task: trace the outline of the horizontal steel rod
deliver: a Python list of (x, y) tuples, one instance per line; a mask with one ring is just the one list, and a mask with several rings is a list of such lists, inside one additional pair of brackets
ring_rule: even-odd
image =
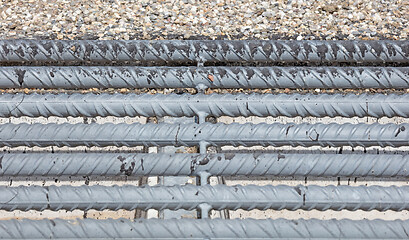
[(101, 41), (86, 40), (74, 41), (34, 40), (1, 40), (0, 45), (0, 62), (16, 62), (29, 61), (58, 63), (62, 61), (83, 62), (89, 61), (100, 62), (113, 62), (133, 61), (144, 62), (150, 61), (165, 62), (369, 62), (373, 63), (396, 62), (407, 63), (409, 58), (409, 41), (257, 41), (180, 41), (174, 40), (166, 41)]
[(145, 210), (152, 209), (162, 210), (166, 209), (175, 210), (182, 209), (191, 210), (199, 208), (201, 204), (208, 204), (211, 209), (218, 210), (226, 209), (233, 210), (241, 209), (248, 210), (257, 209), (264, 210), (269, 209), (280, 210), (284, 209), (293, 210), (301, 209), (306, 210), (345, 210), (377, 210), (381, 211), (392, 210), (396, 211), (409, 210), (409, 186), (400, 187), (362, 186), (355, 187), (347, 186), (288, 186), (284, 185), (274, 186), (257, 186), (253, 185), (243, 186), (208, 185), (200, 186), (193, 185), (173, 186), (156, 186), (152, 187), (148, 186), (138, 187), (129, 185), (123, 186), (84, 186), (79, 187), (65, 186), (55, 187), (57, 186), (42, 187), (36, 186), (0, 187), (0, 209), (9, 211), (18, 210), (67, 210), (71, 211), (76, 209), (85, 210), (93, 209), (98, 210), (110, 209), (115, 210), (123, 209), (128, 210), (141, 209)]
[(115, 176), (125, 175), (130, 176), (168, 176), (199, 175), (204, 172), (214, 175), (223, 176), (235, 176), (239, 175), (252, 176), (292, 176), (335, 177), (339, 176), (348, 177), (409, 177), (409, 155), (381, 154), (312, 154), (262, 153), (246, 154), (240, 153), (212, 154), (168, 154), (162, 153), (158, 154), (108, 153), (5, 153), (0, 155), (0, 176)]
[(11, 67), (0, 67), (0, 88), (62, 88), (69, 89), (104, 88), (234, 88), (288, 88), (292, 89), (299, 88), (384, 88), (407, 89), (409, 84), (409, 67), (279, 67), (275, 66), (270, 67), (167, 67), (103, 66), (69, 66), (65, 67), (57, 66), (13, 66)]
[(0, 146), (16, 147), (20, 146), (37, 147), (56, 146), (67, 146), (71, 147), (80, 146), (165, 146), (169, 145), (180, 146), (196, 146), (200, 143), (213, 146), (224, 146), (228, 145), (237, 146), (327, 146), (335, 147), (346, 146), (360, 146), (364, 147), (375, 146), (389, 146), (394, 147), (407, 146), (409, 142), (409, 124), (334, 124), (281, 124), (277, 123), (269, 124), (236, 124), (213, 124), (209, 123), (197, 124), (122, 124), (98, 124), (94, 123), (88, 124), (24, 124), (0, 124)]
[(409, 221), (396, 220), (392, 221), (376, 220), (322, 220), (312, 219), (306, 220), (302, 219), (294, 220), (278, 219), (274, 220), (236, 219), (232, 220), (212, 219), (171, 219), (167, 220), (151, 219), (137, 219), (133, 221), (126, 219), (115, 220), (111, 219), (104, 220), (88, 219), (64, 220), (58, 219), (48, 220), (24, 220), (8, 220), (0, 221), (0, 228), (3, 232), (2, 237), (10, 239), (77, 239), (81, 238), (104, 239), (124, 238), (131, 239), (177, 239), (181, 238), (196, 239), (407, 239), (409, 230)]
[(160, 94), (144, 94), (140, 95), (134, 94), (71, 94), (43, 94), (0, 94), (0, 117), (17, 117), (24, 116), (37, 117), (41, 116), (46, 117), (53, 116), (66, 117), (71, 116), (75, 117), (116, 116), (120, 117), (129, 116), (158, 116), (189, 117), (202, 115), (218, 117), (223, 116), (258, 116), (262, 117), (273, 116), (303, 117), (310, 116), (319, 117), (334, 116), (352, 117), (356, 116), (361, 117), (369, 116), (374, 117), (409, 117), (409, 94), (399, 95), (392, 94), (388, 95), (378, 94), (373, 95), (365, 94), (358, 95), (352, 94), (343, 95), (339, 94), (332, 95), (324, 94), (317, 95), (311, 94), (280, 94), (276, 95), (270, 94), (213, 94), (209, 95), (199, 94), (194, 95), (186, 94), (179, 95), (175, 94), (164, 95)]

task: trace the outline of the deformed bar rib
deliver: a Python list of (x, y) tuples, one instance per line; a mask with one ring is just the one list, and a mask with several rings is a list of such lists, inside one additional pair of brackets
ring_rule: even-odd
[(237, 146), (328, 146), (334, 147), (347, 146), (360, 146), (364, 147), (375, 146), (389, 146), (394, 147), (407, 146), (409, 142), (409, 124), (404, 123), (400, 124), (304, 124), (281, 124), (277, 123), (269, 124), (213, 124), (209, 123), (195, 124), (110, 124), (100, 124), (93, 123), (89, 124), (0, 124), (0, 146), (7, 146), (11, 147), (24, 146), (32, 147), (61, 146), (73, 147), (78, 146), (164, 146), (170, 145), (177, 146), (196, 146), (200, 144), (215, 146), (224, 146), (228, 145)]
[(276, 153), (257, 153), (253, 154), (241, 153), (211, 154), (169, 154), (161, 153), (157, 154), (129, 153), (76, 153), (8, 153), (0, 154), (1, 163), (0, 176), (118, 176), (122, 175), (129, 176), (174, 176), (199, 175), (203, 172), (218, 176), (236, 176), (240, 175), (251, 176), (277, 176), (344, 177), (409, 177), (409, 155), (383, 154), (310, 154)]
[(344, 95), (340, 94), (329, 95), (325, 94), (316, 95), (312, 94), (274, 94), (212, 94), (208, 95), (202, 94), (191, 95), (187, 94), (171, 94), (167, 95), (159, 94), (126, 94), (61, 94), (0, 94), (0, 117), (18, 117), (22, 116), (39, 117), (46, 117), (53, 116), (66, 117), (70, 116), (75, 117), (118, 116), (116, 117), (133, 116), (159, 117), (168, 116), (178, 117), (185, 116), (190, 117), (204, 115), (217, 117), (224, 116), (236, 117), (241, 116), (257, 116), (264, 117), (271, 116), (275, 117), (280, 116), (294, 117), (296, 116), (333, 117), (337, 116), (350, 117), (356, 116), (361, 117), (369, 116), (374, 117), (409, 117), (409, 94), (399, 95), (391, 94), (387, 95), (379, 94), (363, 94), (359, 95), (351, 94)]
[(0, 221), (0, 227), (3, 231), (2, 237), (10, 239), (50, 239), (80, 239), (85, 238), (100, 239), (127, 238), (138, 239), (142, 238), (159, 239), (177, 239), (181, 238), (196, 239), (300, 239), (407, 239), (407, 232), (409, 232), (409, 221), (396, 220), (392, 221), (376, 220), (323, 220), (311, 219), (307, 220), (301, 219), (296, 220), (278, 219), (274, 220), (236, 219), (231, 220), (213, 219), (171, 219), (167, 220), (151, 219), (137, 219), (133, 222), (128, 219), (107, 220), (85, 219), (65, 220), (59, 219), (47, 220), (8, 220)]
[(273, 186), (269, 185), (263, 186), (250, 185), (246, 186), (205, 185), (201, 186), (192, 185), (174, 186), (148, 186), (138, 187), (129, 185), (121, 186), (84, 186), (79, 187), (67, 186), (58, 186), (41, 187), (37, 186), (1, 187), (0, 209), (9, 211), (18, 210), (66, 210), (71, 211), (76, 209), (85, 210), (93, 209), (98, 210), (117, 210), (122, 209), (129, 210), (140, 209), (144, 210), (153, 209), (161, 210), (166, 209), (175, 210), (182, 209), (191, 210), (199, 208), (201, 204), (205, 203), (209, 205), (211, 209), (218, 210), (226, 209), (233, 210), (241, 209), (246, 210), (258, 209), (263, 210), (269, 209), (280, 210), (284, 209), (291, 210), (301, 209), (306, 210), (345, 210), (377, 210), (381, 211), (392, 210), (396, 211), (409, 210), (409, 186), (400, 187), (362, 186), (355, 187), (347, 186), (289, 186), (285, 185)]
[(301, 88), (337, 88), (383, 88), (406, 89), (409, 84), (409, 67), (280, 67), (276, 66), (268, 67), (226, 67), (222, 66), (214, 67), (152, 67), (130, 66), (11, 66), (9, 67), (0, 67), (0, 88), (34, 88), (57, 89), (61, 88), (68, 89), (109, 88), (288, 88), (292, 89)]
[(49, 63), (72, 62), (82, 63), (90, 61), (103, 63), (118, 62), (179, 62), (263, 62), (271, 63), (278, 62), (302, 62), (306, 63), (317, 62), (341, 62), (402, 63), (407, 63), (409, 58), (409, 41), (273, 41), (250, 40), (246, 41), (193, 41), (166, 40), (162, 41), (112, 41), (90, 40), (63, 41), (47, 40), (1, 40), (0, 45), (0, 62), (26, 62)]

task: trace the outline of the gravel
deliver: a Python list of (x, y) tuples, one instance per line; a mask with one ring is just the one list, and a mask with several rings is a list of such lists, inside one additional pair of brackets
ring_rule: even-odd
[(0, 38), (6, 39), (17, 38), (59, 39), (202, 39), (314, 39), (334, 40), (339, 39), (362, 39), (366, 40), (389, 39), (401, 40), (408, 39), (409, 31), (409, 0), (327, 0), (323, 1), (297, 0), (264, 1), (258, 0), (106, 0), (92, 0), (88, 1), (78, 0), (2, 0), (0, 6)]

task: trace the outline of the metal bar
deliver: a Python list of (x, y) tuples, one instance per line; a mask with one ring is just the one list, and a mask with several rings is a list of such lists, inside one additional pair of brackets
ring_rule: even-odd
[(59, 66), (13, 66), (11, 67), (0, 67), (0, 88), (60, 88), (71, 89), (104, 88), (205, 88), (305, 88), (385, 88), (406, 89), (409, 84), (409, 67), (279, 67), (275, 66), (269, 67), (148, 67), (122, 66), (69, 66), (65, 67)]
[(409, 57), (409, 41), (262, 41), (258, 40), (242, 41), (179, 41), (175, 40), (155, 41), (100, 41), (86, 40), (66, 41), (44, 40), (1, 40), (0, 45), (0, 62), (19, 62), (28, 61), (58, 63), (65, 61), (82, 63), (87, 61), (102, 62), (117, 62), (132, 61), (145, 62), (149, 61), (166, 62), (295, 62), (360, 62), (383, 63), (387, 62), (402, 63), (408, 63)]
[(409, 221), (396, 220), (392, 221), (376, 220), (322, 220), (312, 219), (306, 220), (302, 219), (294, 220), (278, 219), (274, 220), (236, 219), (232, 220), (212, 219), (171, 219), (167, 220), (151, 219), (140, 219), (133, 221), (126, 219), (112, 220), (81, 219), (69, 220), (56, 219), (50, 220), (8, 220), (0, 221), (0, 229), (2, 229), (2, 237), (9, 239), (78, 239), (83, 238), (102, 239), (115, 239), (119, 238), (136, 239), (177, 239), (181, 238), (196, 239), (408, 239)]
[(263, 186), (250, 185), (246, 186), (205, 185), (204, 186), (188, 185), (162, 186), (148, 186), (138, 187), (129, 185), (123, 186), (82, 186), (78, 187), (66, 186), (56, 186), (42, 187), (36, 186), (0, 187), (0, 209), (9, 211), (18, 210), (66, 210), (71, 211), (76, 209), (85, 210), (95, 209), (100, 211), (105, 209), (116, 210), (122, 209), (129, 210), (140, 209), (144, 210), (153, 209), (161, 210), (166, 209), (175, 210), (182, 209), (191, 210), (196, 209), (205, 203), (210, 209), (219, 210), (225, 209), (234, 210), (240, 209), (247, 210), (257, 209), (264, 210), (269, 209), (280, 210), (284, 209), (291, 210), (329, 210), (363, 210), (367, 211), (374, 210), (384, 211), (389, 210), (398, 211), (409, 210), (409, 186), (400, 187), (362, 186), (355, 187), (347, 186), (298, 186), (294, 187), (285, 185), (273, 186), (269, 185)]
[(363, 117), (368, 116), (380, 118), (385, 116), (390, 117), (409, 117), (409, 94), (398, 95), (392, 94), (387, 95), (379, 94), (372, 95), (366, 94), (357, 95), (353, 94), (344, 95), (340, 94), (329, 95), (325, 94), (316, 95), (312, 94), (280, 94), (276, 95), (268, 94), (215, 94), (207, 95), (199, 93), (195, 95), (185, 94), (180, 95), (176, 94), (163, 95), (159, 94), (144, 94), (140, 95), (134, 94), (57, 94), (28, 94), (0, 94), (0, 117), (17, 117), (24, 116), (37, 117), (41, 116), (46, 117), (53, 116), (66, 117), (70, 116), (75, 117), (115, 116), (119, 117), (130, 116), (144, 116), (148, 117), (155, 116), (189, 117), (203, 115), (218, 117), (223, 116), (258, 116), (262, 117), (273, 116), (286, 116), (290, 117), (303, 116), (326, 117), (324, 116)]
[(409, 155), (381, 154), (293, 154), (281, 153), (275, 154), (269, 153), (239, 154), (235, 153), (217, 154), (164, 154), (102, 153), (5, 153), (0, 155), (0, 176), (89, 176), (93, 175), (102, 176), (117, 176), (121, 175), (132, 176), (172, 176), (193, 175), (197, 176), (204, 172), (218, 176), (236, 176), (240, 175), (251, 176), (278, 176), (345, 177), (409, 177)]
[(168, 145), (181, 146), (196, 146), (205, 141), (210, 146), (223, 146), (227, 145), (238, 146), (329, 146), (333, 147), (346, 146), (360, 146), (364, 147), (375, 146), (389, 146), (394, 147), (407, 146), (409, 142), (409, 124), (334, 124), (281, 124), (277, 123), (271, 124), (220, 124), (205, 123), (201, 124), (117, 124), (100, 124), (93, 123), (89, 124), (0, 124), (0, 146), (7, 146), (11, 147), (24, 146), (32, 147), (61, 146), (73, 147), (78, 146), (164, 146)]
[[(158, 218), (163, 219), (170, 219), (174, 218), (178, 219), (183, 218), (199, 218), (199, 211), (195, 209), (190, 211), (183, 209), (181, 209), (174, 211), (167, 209), (163, 209), (162, 211), (158, 211)], [(193, 184), (197, 184), (197, 178), (193, 179), (187, 175), (182, 176), (173, 177), (167, 176), (158, 176), (158, 184), (165, 186), (184, 185), (190, 182)], [(179, 118), (173, 118), (169, 117), (161, 118), (157, 118), (158, 123), (179, 124), (186, 124), (193, 123), (198, 119), (194, 118), (189, 118), (185, 117)], [(157, 152), (162, 153), (175, 154), (175, 152), (186, 152), (186, 149), (183, 147), (167, 146), (162, 147), (158, 147), (156, 150)], [(146, 162), (147, 158), (142, 161)], [(172, 161), (169, 157), (168, 161)]]

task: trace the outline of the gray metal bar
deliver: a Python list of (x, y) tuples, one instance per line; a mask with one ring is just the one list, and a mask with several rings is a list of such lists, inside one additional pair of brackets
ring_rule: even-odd
[(0, 88), (63, 88), (67, 89), (96, 88), (204, 88), (286, 88), (294, 89), (299, 88), (385, 88), (406, 89), (409, 84), (409, 67), (279, 67), (275, 66), (269, 67), (146, 67), (124, 66), (70, 66), (66, 67), (56, 66), (13, 66), (11, 67), (0, 67)]
[(227, 145), (240, 146), (328, 146), (336, 147), (343, 146), (379, 146), (383, 147), (388, 146), (394, 147), (407, 146), (409, 142), (409, 124), (312, 124), (235, 124), (213, 124), (209, 123), (197, 124), (100, 124), (93, 123), (89, 124), (0, 124), (0, 146), (7, 146), (11, 147), (24, 146), (30, 147), (35, 146), (43, 147), (48, 146), (67, 146), (71, 147), (78, 146), (164, 146), (168, 145), (181, 146), (196, 146), (205, 141), (210, 146), (223, 146)]
[(408, 239), (409, 221), (396, 220), (392, 221), (376, 220), (320, 220), (314, 219), (306, 220), (302, 219), (294, 220), (278, 219), (274, 220), (236, 219), (232, 220), (212, 219), (172, 219), (168, 220), (148, 219), (140, 219), (133, 221), (126, 219), (115, 220), (111, 219), (104, 220), (88, 219), (64, 220), (58, 219), (48, 220), (10, 220), (0, 221), (0, 229), (2, 229), (2, 238), (7, 239), (80, 239), (84, 238), (93, 239), (115, 239), (119, 238), (136, 239), (177, 239), (181, 238), (198, 239), (318, 239)]
[(409, 186), (400, 187), (362, 186), (355, 187), (347, 186), (298, 186), (294, 187), (285, 185), (273, 186), (269, 185), (263, 186), (250, 185), (246, 186), (205, 185), (199, 186), (187, 184), (188, 185), (162, 186), (148, 186), (138, 187), (129, 185), (123, 186), (82, 186), (78, 187), (66, 186), (55, 187), (57, 186), (42, 187), (36, 186), (0, 187), (0, 209), (9, 211), (18, 210), (42, 210), (46, 209), (55, 210), (103, 210), (107, 209), (116, 210), (122, 209), (129, 210), (140, 209), (144, 210), (153, 209), (161, 210), (166, 209), (175, 210), (182, 209), (191, 210), (199, 208), (203, 204), (207, 204), (210, 209), (219, 210), (225, 209), (234, 210), (241, 209), (248, 210), (257, 209), (264, 210), (269, 209), (280, 210), (284, 209), (293, 210), (301, 209), (306, 210), (326, 210), (330, 209), (338, 211), (344, 209), (353, 211), (358, 210), (377, 210), (381, 211), (392, 210), (396, 211), (409, 210)]
[[(158, 211), (158, 218), (163, 219), (170, 219), (174, 218), (178, 219), (183, 218), (198, 218), (201, 212), (195, 209), (190, 211), (183, 209), (175, 210), (177, 211), (166, 209), (161, 210), (163, 211)], [(193, 179), (187, 175), (182, 176), (160, 176), (157, 178), (158, 184), (166, 186), (184, 185), (190, 182), (193, 184), (197, 184), (197, 178)], [(178, 118), (165, 117), (161, 118), (157, 118), (158, 123), (177, 124), (184, 124), (195, 123), (196, 118), (190, 118), (186, 117)], [(159, 153), (164, 153), (175, 154), (175, 152), (186, 152), (186, 149), (183, 147), (167, 146), (159, 147), (155, 150)], [(149, 159), (144, 159), (144, 164)], [(168, 161), (172, 161), (172, 159), (168, 157)]]
[(276, 154), (268, 153), (240, 154), (236, 153), (218, 154), (164, 154), (102, 153), (5, 153), (0, 155), (0, 176), (89, 176), (93, 175), (102, 176), (117, 176), (121, 175), (132, 176), (176, 176), (199, 175), (204, 172), (211, 175), (224, 176), (235, 176), (239, 175), (252, 176), (281, 176), (344, 177), (409, 177), (409, 155), (381, 154), (292, 154), (280, 153)]
[(179, 41), (175, 40), (155, 41), (94, 41), (90, 40), (70, 41), (38, 40), (1, 40), (0, 45), (0, 62), (18, 62), (27, 61), (59, 63), (63, 61), (82, 62), (90, 61), (99, 62), (147, 61), (168, 62), (281, 62), (368, 62), (374, 63), (395, 62), (408, 63), (409, 55), (409, 41), (262, 41), (258, 40), (242, 41)]
[(189, 117), (203, 115), (218, 117), (223, 116), (258, 116), (262, 117), (273, 116), (286, 116), (291, 117), (300, 116), (304, 117), (308, 116), (321, 117), (329, 116), (358, 117), (370, 116), (379, 118), (384, 116), (391, 117), (409, 117), (409, 94), (399, 95), (391, 94), (387, 95), (379, 94), (372, 95), (366, 94), (357, 95), (353, 94), (342, 95), (338, 94), (333, 95), (323, 94), (316, 95), (312, 94), (280, 94), (276, 95), (268, 94), (213, 94), (209, 95), (199, 94), (194, 95), (186, 94), (179, 95), (175, 94), (164, 95), (160, 94), (144, 94), (140, 95), (134, 94), (71, 94), (43, 94), (0, 94), (0, 117), (17, 117), (24, 116), (37, 117), (41, 116), (46, 117), (53, 116), (66, 117), (70, 116), (77, 117), (84, 116), (88, 117), (103, 116), (144, 116), (148, 117), (155, 116), (169, 116), (178, 117), (185, 116)]

